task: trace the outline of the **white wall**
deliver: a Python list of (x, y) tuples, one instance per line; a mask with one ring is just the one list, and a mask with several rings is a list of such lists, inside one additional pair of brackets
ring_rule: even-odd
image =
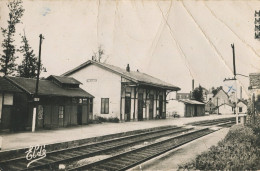
[(173, 112), (178, 112), (176, 113), (182, 117), (184, 117), (185, 110), (185, 106), (183, 102), (179, 102), (178, 100), (169, 100), (166, 106), (166, 112), (168, 116), (170, 113), (170, 117), (171, 116)]
[(232, 108), (231, 106), (225, 104), (225, 105), (220, 106), (219, 109), (219, 113), (224, 114), (232, 114), (233, 113)]
[[(238, 113), (247, 113), (247, 105), (243, 104), (245, 103), (240, 102), (237, 104), (238, 108)], [(239, 112), (239, 108), (242, 107), (242, 112)]]
[[(118, 75), (101, 68), (92, 64), (70, 75), (72, 77), (73, 77), (81, 82), (83, 84), (80, 87), (94, 96), (93, 113), (94, 118), (96, 117), (94, 116), (111, 117), (118, 117), (120, 120), (120, 101), (121, 95), (120, 97), (121, 91), (121, 76)], [(101, 98), (109, 98), (109, 114), (100, 114), (101, 112)]]
[(226, 96), (226, 92), (225, 94), (221, 89), (214, 97), (212, 100), (213, 103), (217, 106), (217, 105), (220, 106), (220, 105), (225, 103), (229, 103), (229, 100), (227, 94)]

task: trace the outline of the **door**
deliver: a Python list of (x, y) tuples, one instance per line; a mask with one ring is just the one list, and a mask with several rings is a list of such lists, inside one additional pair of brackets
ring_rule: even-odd
[(138, 96), (138, 120), (143, 120), (143, 93), (139, 93)]
[(38, 105), (37, 114), (37, 128), (43, 128), (44, 124), (44, 117), (43, 119), (44, 115), (44, 110), (42, 105)]
[(163, 106), (163, 97), (161, 94), (159, 97), (159, 114), (160, 118), (162, 118)]
[(77, 110), (77, 123), (78, 125), (82, 125), (82, 106), (80, 105), (78, 105)]
[(197, 109), (197, 105), (194, 105), (194, 116), (198, 116), (197, 111), (198, 113)]
[(126, 118), (125, 119), (126, 121), (130, 121), (131, 106), (131, 93), (126, 93), (125, 98), (125, 114)]
[(12, 107), (10, 106), (4, 106), (3, 104), (2, 111), (2, 116), (1, 120), (2, 124), (2, 129), (13, 129), (13, 125), (15, 124), (12, 124)]
[(153, 119), (154, 109), (154, 95), (150, 95), (149, 97), (150, 101), (149, 108), (149, 119)]

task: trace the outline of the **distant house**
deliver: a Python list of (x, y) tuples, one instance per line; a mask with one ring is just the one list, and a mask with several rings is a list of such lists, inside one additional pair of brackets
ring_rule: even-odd
[[(36, 83), (36, 79), (25, 78), (19, 77), (6, 77), (4, 78), (8, 83), (22, 91), (23, 93), (16, 94), (13, 99), (15, 105), (16, 112), (14, 112), (11, 118), (16, 118), (10, 120), (19, 120), (19, 123), (16, 123), (15, 128), (20, 130), (29, 129), (32, 127), (33, 110), (36, 108), (36, 129), (50, 128), (59, 127), (64, 127), (72, 125), (78, 125), (87, 124), (89, 118), (92, 114), (93, 96), (85, 91), (79, 87), (80, 82), (70, 77), (49, 76), (47, 79), (39, 80), (39, 85), (37, 97), (35, 93)], [(1, 125), (11, 125), (5, 120)], [(6, 126), (2, 129), (11, 129), (11, 127)]]
[(189, 117), (200, 116), (204, 116), (205, 114), (205, 104), (201, 102), (195, 100), (191, 100), (188, 99), (184, 100), (169, 100), (167, 110), (169, 114), (169, 115), (174, 114), (176, 113), (182, 117)]
[(247, 113), (247, 102), (243, 100), (239, 100), (237, 104), (238, 112), (239, 114), (243, 114)]
[(177, 92), (176, 97), (177, 100), (186, 99), (191, 99), (191, 93), (178, 93)]
[(217, 92), (212, 98), (212, 102), (215, 106), (219, 106), (223, 104), (228, 104), (229, 102), (229, 98), (228, 94), (224, 91), (222, 87), (218, 88)]
[(234, 113), (234, 106), (230, 104), (226, 103), (219, 105), (216, 110), (218, 110), (218, 113), (221, 114), (230, 114)]
[(205, 102), (209, 101), (208, 94), (209, 94), (209, 90), (205, 89), (207, 88), (202, 87), (203, 101), (203, 102), (207, 103)]
[(205, 105), (205, 111), (208, 112), (209, 112), (209, 114), (215, 113), (216, 105), (211, 101), (213, 100), (209, 100)]
[(95, 117), (103, 117), (107, 118), (112, 117), (116, 117), (123, 121), (150, 119), (157, 117), (162, 118), (166, 118), (166, 97), (169, 92), (174, 91), (179, 91), (180, 88), (149, 75), (138, 71), (131, 71), (129, 65), (124, 69), (108, 64), (98, 62), (93, 60), (90, 60), (63, 74), (63, 76), (71, 76), (79, 80), (83, 83), (82, 88), (95, 96), (93, 112)]

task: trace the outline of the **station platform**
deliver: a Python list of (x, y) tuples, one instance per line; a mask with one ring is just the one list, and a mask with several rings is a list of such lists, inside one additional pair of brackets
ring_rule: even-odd
[(219, 119), (222, 118), (235, 117), (235, 115), (210, 115), (208, 116), (195, 117), (185, 118), (170, 118), (158, 120), (151, 120), (130, 122), (114, 123), (108, 123), (92, 124), (74, 127), (62, 128), (57, 129), (53, 130), (42, 130), (34, 132), (9, 133), (1, 134), (0, 135), (2, 139), (2, 144), (1, 148), (2, 148), (0, 152), (25, 148), (29, 148), (31, 146), (38, 145), (42, 145), (53, 144), (83, 139), (102, 136), (119, 133), (138, 130), (164, 126), (181, 126), (188, 123), (193, 122), (205, 120)]

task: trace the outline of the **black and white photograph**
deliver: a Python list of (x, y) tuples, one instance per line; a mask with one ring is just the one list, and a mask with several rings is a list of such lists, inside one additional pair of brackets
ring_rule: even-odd
[(69, 171), (73, 170), (106, 171), (122, 171), (127, 170), (144, 171), (201, 170), (260, 170), (260, 1), (255, 0), (45, 0), (0, 0), (0, 160), (0, 171), (32, 170)]

